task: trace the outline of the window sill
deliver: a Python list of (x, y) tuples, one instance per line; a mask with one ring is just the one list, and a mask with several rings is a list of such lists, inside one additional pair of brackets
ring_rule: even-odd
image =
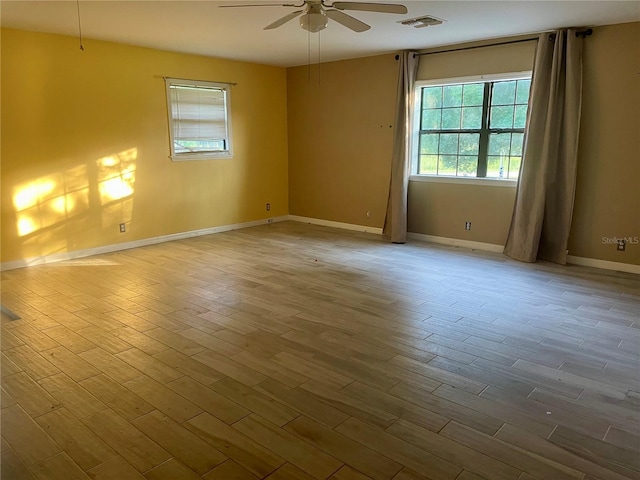
[(410, 175), (409, 180), (415, 182), (438, 183), (447, 183), (471, 185), (494, 186), (500, 187), (515, 188), (517, 187), (517, 180), (509, 179), (495, 179), (487, 178), (465, 177), (442, 176), (422, 175)]
[(191, 161), (214, 160), (223, 159), (229, 159), (234, 158), (232, 154), (228, 152), (216, 154), (182, 154), (172, 155), (169, 157), (173, 162)]

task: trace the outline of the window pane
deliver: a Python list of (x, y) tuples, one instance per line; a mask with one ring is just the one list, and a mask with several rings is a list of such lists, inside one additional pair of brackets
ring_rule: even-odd
[(458, 151), (458, 134), (442, 134), (440, 137), (440, 147), (439, 154), (448, 154), (457, 155)]
[(521, 163), (521, 157), (519, 156), (512, 156), (510, 158), (508, 176), (509, 179), (517, 179), (519, 175), (519, 171)]
[(223, 140), (200, 141), (190, 140), (184, 140), (176, 139), (174, 142), (174, 149), (176, 153), (197, 152), (220, 151), (225, 150), (225, 141)]
[(515, 105), (515, 111), (514, 128), (525, 128), (527, 111), (527, 105)]
[(428, 87), (423, 89), (423, 108), (442, 108), (442, 103), (441, 99), (442, 97), (442, 87)]
[(506, 156), (510, 156), (511, 137), (511, 133), (502, 133), (498, 134), (491, 134), (489, 140), (489, 146), (488, 151), (489, 155)]
[(512, 128), (513, 126), (514, 106), (498, 106), (496, 107), (491, 107), (490, 122), (490, 128)]
[(207, 151), (210, 147), (208, 142), (217, 142), (227, 137), (226, 114), (226, 94), (225, 90), (203, 87), (170, 85), (171, 99), (171, 109), (174, 139), (174, 143), (182, 145), (188, 151)]
[(468, 156), (459, 156), (458, 163), (457, 176), (471, 176), (475, 177), (477, 174), (477, 156)]
[[(526, 126), (528, 103), (531, 79), (503, 81), (421, 87), (421, 120), (418, 149), (418, 173), (453, 176), (477, 176), (478, 164), (487, 161), (487, 178), (517, 178), (523, 152), (523, 132)], [(484, 101), (490, 101), (488, 111), (484, 110)], [(486, 97), (485, 92), (491, 92), (490, 98)], [(482, 151), (486, 158), (479, 158)], [(481, 140), (487, 144), (480, 145)]]
[(480, 129), (482, 125), (482, 107), (464, 107), (462, 110), (462, 129)]
[(479, 144), (480, 134), (460, 134), (459, 139), (459, 155), (468, 155), (477, 156), (479, 151)]
[(439, 157), (438, 174), (441, 175), (450, 175), (455, 176), (457, 167), (457, 155), (442, 155)]
[(511, 148), (510, 155), (521, 156), (522, 154), (524, 134), (520, 133), (513, 133), (511, 141)]
[(470, 84), (464, 85), (463, 90), (463, 106), (482, 106), (483, 102), (484, 92), (484, 83), (479, 83), (477, 84)]
[(418, 172), (420, 174), (433, 174), (433, 175), (437, 174), (438, 159), (438, 155), (420, 155), (419, 169)]
[(457, 107), (461, 106), (462, 102), (462, 85), (449, 85), (444, 87), (443, 88), (443, 107)]
[(461, 115), (461, 108), (448, 108), (442, 110), (442, 129), (460, 129)]
[(439, 134), (422, 134), (420, 140), (420, 155), (431, 154), (436, 154), (437, 156), (438, 150), (439, 138)]
[(531, 84), (531, 79), (526, 79), (524, 80), (518, 80), (517, 83), (516, 104), (528, 104), (530, 86)]
[[(228, 84), (209, 82), (197, 82), (188, 80), (166, 79), (165, 83), (168, 96), (168, 114), (170, 127), (171, 145), (171, 156), (173, 160), (184, 158), (211, 158), (219, 156), (231, 157), (231, 147), (229, 135), (230, 120), (228, 111), (230, 90)], [(186, 155), (203, 153), (203, 156)], [(181, 154), (181, 158), (173, 157)]]
[(423, 110), (422, 115), (422, 121), (421, 130), (436, 130), (441, 128), (441, 110), (436, 109), (434, 110)]
[(505, 82), (495, 82), (493, 88), (491, 101), (491, 105), (506, 105), (513, 104), (515, 99), (516, 81), (507, 81)]

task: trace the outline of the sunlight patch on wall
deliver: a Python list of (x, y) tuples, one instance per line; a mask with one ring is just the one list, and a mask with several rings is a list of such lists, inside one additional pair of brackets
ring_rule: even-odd
[(51, 226), (86, 211), (89, 207), (89, 189), (86, 165), (82, 165), (66, 171), (52, 174), (21, 185), (15, 189), (13, 199), (17, 220), (17, 227), (18, 235), (22, 237)]
[(118, 154), (102, 158), (97, 161), (99, 187), (102, 205), (127, 197), (133, 194), (134, 190), (137, 149), (133, 148), (122, 152)]
[(85, 246), (92, 233), (98, 236), (116, 233), (117, 224), (131, 221), (133, 210), (133, 200), (137, 154), (137, 148), (132, 148), (103, 158), (62, 171), (53, 173), (22, 184), (13, 190), (13, 204), (16, 216), (16, 231), (21, 240), (21, 247), (23, 258), (31, 258), (74, 250)]
[(100, 159), (96, 162), (101, 205), (102, 209), (102, 227), (106, 229), (120, 223), (128, 223), (132, 220), (133, 206), (133, 201), (132, 197), (134, 190), (137, 154), (137, 149), (134, 148), (109, 156)]

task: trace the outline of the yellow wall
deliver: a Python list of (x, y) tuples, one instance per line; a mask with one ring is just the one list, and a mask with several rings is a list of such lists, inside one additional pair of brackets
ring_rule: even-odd
[[(409, 186), (408, 213), (408, 228), (410, 232), (447, 238), (452, 238), (498, 245), (504, 245), (508, 231), (515, 199), (515, 188), (474, 184), (443, 183), (410, 181)], [(467, 221), (471, 222), (471, 231), (463, 230)]]
[[(640, 100), (640, 22), (594, 28), (594, 34), (585, 40), (583, 59), (583, 103), (578, 160), (578, 172), (573, 222), (569, 240), (569, 255), (640, 265), (640, 244), (629, 243), (625, 252), (618, 252), (615, 245), (602, 240), (624, 237), (634, 239), (640, 237), (640, 116), (638, 112)], [(513, 189), (458, 185), (411, 182), (409, 206), (409, 230), (425, 234), (471, 240), (503, 245), (507, 235), (515, 193)], [(480, 73), (493, 73), (522, 70), (532, 64), (535, 42), (427, 56), (421, 58), (419, 75), (420, 79), (455, 77)], [(463, 228), (466, 220), (472, 220), (472, 232), (465, 232)]]
[[(288, 69), (290, 210), (294, 214), (348, 223), (381, 227), (383, 223), (392, 143), (391, 133), (380, 126), (392, 123), (395, 97), (396, 66), (392, 54), (321, 65), (320, 87), (309, 78), (307, 66)], [(575, 212), (569, 245), (570, 255), (640, 265), (640, 245), (628, 245), (626, 253), (616, 252), (615, 246), (603, 244), (602, 237), (639, 237), (640, 201), (640, 116), (637, 111), (640, 100), (640, 22), (594, 28), (594, 34), (585, 41), (584, 60), (584, 95)], [(434, 183), (411, 181), (409, 189), (409, 232), (503, 245), (508, 231), (516, 189), (470, 184)], [(532, 70), (536, 41), (423, 56), (417, 77), (422, 80)], [(464, 221), (472, 221), (472, 231), (464, 231)], [(370, 208), (374, 218), (366, 220), (364, 214)]]
[(640, 237), (640, 23), (623, 24), (594, 28), (594, 34), (586, 40), (584, 47), (583, 66), (583, 105), (579, 149), (578, 172), (574, 213), (569, 245), (570, 255), (640, 265), (640, 244), (628, 244), (625, 252), (618, 252), (615, 245), (603, 243), (603, 237)]
[[(381, 228), (385, 215), (389, 181), (394, 117), (397, 63), (392, 54), (321, 64), (319, 73), (317, 65), (288, 68), (289, 182), (290, 214)], [(371, 218), (366, 217), (367, 210), (371, 212)]]
[[(286, 69), (161, 51), (90, 40), (85, 41), (86, 52), (80, 52), (76, 38), (3, 29), (1, 41), (2, 78), (1, 91), (2, 262), (91, 248), (176, 233), (288, 214), (287, 130), (286, 117)], [(165, 89), (162, 76), (238, 83), (232, 90), (234, 158), (229, 160), (170, 162)], [(128, 232), (120, 234), (117, 224), (125, 222)], [(272, 212), (265, 212), (265, 202), (271, 202)]]
[[(640, 22), (594, 28), (594, 34), (585, 40), (583, 62), (583, 104), (578, 161), (578, 173), (573, 221), (569, 242), (569, 255), (632, 264), (640, 264), (640, 244), (628, 244), (625, 252), (617, 252), (615, 245), (603, 242), (603, 237), (640, 237), (640, 117), (638, 111), (640, 97)], [(508, 231), (515, 194), (513, 189), (465, 185), (410, 182), (409, 229), (413, 232), (503, 245)], [(420, 61), (419, 79), (458, 77), (467, 75), (525, 70), (533, 65), (535, 41), (511, 45), (424, 56)], [(463, 223), (472, 220), (472, 231), (465, 232)]]
[[(289, 152), (289, 184), (290, 210), (292, 214), (353, 224), (383, 227), (388, 191), (396, 92), (397, 64), (393, 54), (373, 57), (322, 64), (318, 81), (317, 67), (298, 67), (288, 69)], [(516, 188), (496, 188), (472, 185), (433, 184), (410, 182), (409, 205), (409, 228), (411, 232), (491, 243), (505, 243)], [(500, 47), (494, 47), (471, 51), (423, 56), (420, 61), (418, 79), (446, 78), (491, 73), (513, 72), (531, 70), (535, 48), (535, 41)], [(466, 220), (472, 220), (472, 231), (463, 231)], [(371, 211), (371, 219), (366, 218), (366, 211)]]

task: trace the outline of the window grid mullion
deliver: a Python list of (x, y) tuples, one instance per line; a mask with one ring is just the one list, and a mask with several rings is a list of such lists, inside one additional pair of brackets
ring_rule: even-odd
[(480, 133), (477, 171), (476, 176), (482, 178), (486, 177), (487, 171), (487, 159), (489, 136), (489, 111), (491, 92), (493, 83), (487, 81), (484, 85), (482, 120)]

